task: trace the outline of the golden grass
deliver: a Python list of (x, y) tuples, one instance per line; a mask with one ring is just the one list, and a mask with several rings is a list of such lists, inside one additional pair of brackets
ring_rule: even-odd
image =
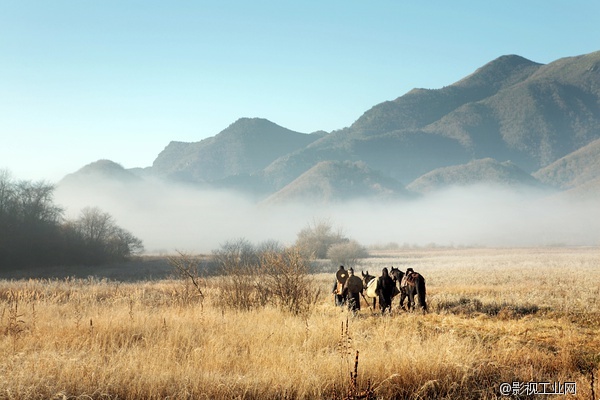
[[(114, 399), (345, 398), (350, 388), (350, 375), (355, 366), (355, 355), (359, 351), (356, 387), (363, 391), (369, 384), (377, 398), (503, 398), (498, 390), (501, 382), (577, 382), (577, 395), (568, 398), (591, 398), (591, 375), (597, 374), (600, 357), (600, 260), (597, 248), (551, 248), (545, 249), (435, 249), (407, 250), (378, 254), (359, 268), (378, 275), (383, 266), (412, 267), (426, 276), (430, 309), (428, 314), (396, 312), (389, 318), (374, 314), (363, 303), (360, 315), (354, 318), (335, 306), (332, 299), (325, 296), (307, 316), (298, 317), (267, 306), (247, 313), (218, 307), (218, 280), (204, 281), (202, 304), (183, 296), (181, 281), (168, 280), (129, 284), (95, 280), (62, 280), (0, 281), (0, 398), (5, 399)], [(314, 277), (322, 291), (328, 294), (334, 274), (321, 274)]]

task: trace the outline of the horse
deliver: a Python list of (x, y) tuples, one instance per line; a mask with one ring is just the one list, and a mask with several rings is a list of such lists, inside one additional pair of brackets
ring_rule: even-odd
[[(365, 272), (361, 272), (363, 277), (363, 285), (366, 290), (366, 296), (373, 299), (373, 303), (372, 308), (373, 312), (376, 308), (376, 302), (379, 297), (378, 286), (378, 278), (374, 276), (370, 275), (368, 271)], [(394, 291), (391, 295), (392, 298), (396, 296), (399, 292), (395, 286)], [(390, 308), (391, 310), (391, 303)]]
[(404, 308), (404, 301), (408, 296), (408, 302), (407, 306), (408, 310), (412, 310), (415, 305), (415, 294), (418, 297), (419, 305), (423, 312), (427, 312), (426, 295), (426, 287), (424, 278), (420, 273), (414, 272), (410, 267), (407, 271), (408, 275), (406, 277), (403, 272), (396, 268), (392, 267), (390, 273), (390, 275), (395, 282), (399, 287), (401, 296), (400, 299), (400, 308)]
[(376, 302), (378, 297), (377, 290), (377, 280), (375, 276), (370, 275), (368, 271), (365, 272), (361, 272), (363, 279), (364, 286), (366, 294), (366, 296), (373, 299), (373, 304), (372, 309), (375, 310), (376, 308)]

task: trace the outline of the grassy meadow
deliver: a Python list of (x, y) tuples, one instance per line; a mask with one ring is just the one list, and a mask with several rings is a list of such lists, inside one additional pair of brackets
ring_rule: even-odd
[(202, 299), (185, 280), (170, 279), (132, 283), (96, 279), (28, 280), (0, 280), (0, 399), (305, 399), (320, 398), (483, 399), (516, 398), (500, 394), (500, 384), (518, 382), (575, 382), (577, 393), (564, 398), (599, 399), (600, 388), (597, 382), (600, 353), (600, 248), (538, 248), (534, 249), (410, 249), (376, 253), (356, 268), (379, 276), (382, 267), (413, 268), (427, 278), (429, 313), (394, 311), (390, 317), (373, 313), (363, 301), (361, 313), (355, 317), (335, 306), (330, 291), (334, 274), (317, 274), (311, 277), (322, 295), (308, 313), (296, 316), (270, 306), (240, 312), (222, 306), (219, 277), (201, 280)]

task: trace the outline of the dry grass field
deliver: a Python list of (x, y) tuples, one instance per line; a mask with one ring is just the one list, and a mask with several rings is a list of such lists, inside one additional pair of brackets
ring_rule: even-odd
[[(537, 249), (415, 249), (376, 254), (357, 268), (379, 275), (382, 267), (412, 267), (427, 278), (429, 314), (396, 311), (390, 316), (375, 315), (363, 302), (360, 314), (354, 318), (345, 310), (335, 307), (329, 293), (334, 274), (313, 275), (315, 286), (324, 293), (309, 313), (298, 316), (268, 306), (245, 312), (221, 307), (218, 277), (202, 280), (203, 301), (181, 279), (128, 283), (90, 279), (0, 281), (0, 399), (272, 399), (353, 398), (462, 399), (545, 398), (531, 393), (532, 388), (548, 390), (544, 382), (576, 388), (576, 394), (558, 395), (562, 398), (600, 399), (597, 377), (600, 358), (600, 251), (596, 248), (541, 248)], [(510, 385), (510, 397), (501, 394), (501, 384)], [(511, 394), (519, 383), (521, 395)]]

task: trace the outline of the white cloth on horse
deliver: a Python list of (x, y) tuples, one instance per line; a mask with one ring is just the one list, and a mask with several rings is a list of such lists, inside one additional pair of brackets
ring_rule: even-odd
[(377, 280), (376, 278), (372, 278), (367, 284), (367, 296), (370, 297), (374, 298), (377, 297), (377, 292), (376, 294), (377, 288)]

